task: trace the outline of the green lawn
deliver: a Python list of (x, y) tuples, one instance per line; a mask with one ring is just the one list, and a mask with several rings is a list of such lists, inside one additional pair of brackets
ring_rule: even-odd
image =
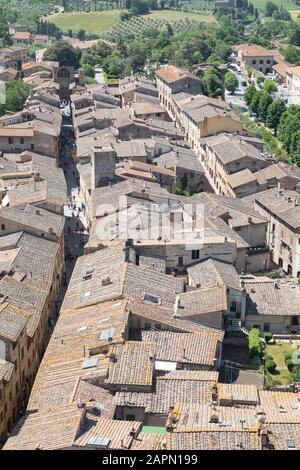
[(290, 373), (287, 368), (284, 359), (284, 354), (288, 352), (292, 352), (297, 348), (297, 344), (283, 343), (278, 343), (273, 345), (267, 345), (266, 351), (266, 355), (271, 355), (277, 365), (277, 373), (271, 375), (272, 379), (278, 381), (282, 385), (286, 385), (292, 382), (292, 379)]
[(149, 426), (143, 426), (141, 432), (145, 432), (149, 433), (162, 435), (166, 434), (166, 429), (165, 427)]
[[(100, 33), (107, 32), (118, 23), (120, 14), (123, 10), (108, 10), (110, 11), (87, 13), (77, 12), (52, 15), (52, 16), (47, 19), (52, 22), (66, 33), (70, 28), (75, 32), (81, 29), (85, 30), (89, 33)], [(158, 10), (142, 16), (139, 18), (155, 20), (153, 19), (163, 20), (165, 19), (171, 22), (171, 23), (182, 19), (187, 18), (201, 22), (211, 22), (215, 21), (211, 14), (203, 15), (205, 14), (168, 10)]]

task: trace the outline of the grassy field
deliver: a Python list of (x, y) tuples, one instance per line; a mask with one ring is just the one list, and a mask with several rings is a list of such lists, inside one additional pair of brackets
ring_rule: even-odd
[(206, 22), (210, 22), (215, 21), (213, 16), (210, 14), (202, 14), (190, 12), (177, 11), (171, 10), (159, 10), (151, 12), (147, 15), (143, 16), (143, 18), (148, 19), (146, 18), (157, 19), (165, 19), (170, 21), (171, 22), (186, 18), (193, 20), (201, 21)]
[[(104, 12), (94, 13), (65, 13), (53, 15), (47, 19), (56, 24), (61, 29), (66, 32), (70, 29), (76, 32), (81, 29), (85, 30), (89, 33), (101, 33), (109, 31), (118, 23), (120, 14), (122, 10), (112, 10)], [(205, 15), (196, 13), (185, 12), (169, 10), (164, 10), (160, 11), (155, 11), (141, 17), (146, 20), (149, 19), (167, 20), (171, 23), (183, 19), (187, 18), (201, 22), (210, 22), (214, 21), (213, 16), (209, 14)]]
[(267, 346), (266, 350), (266, 354), (271, 355), (277, 365), (277, 373), (272, 374), (272, 378), (277, 381), (282, 385), (286, 385), (292, 382), (292, 379), (289, 371), (288, 370), (284, 360), (284, 354), (288, 352), (292, 352), (298, 347), (294, 344), (284, 343), (279, 343), (273, 344)]
[[(299, 8), (299, 5), (295, 5), (297, 4), (292, 1), (286, 0), (272, 0), (272, 2), (279, 6), (281, 6), (286, 9), (289, 10), (293, 10)], [(268, 0), (251, 0), (251, 2), (254, 6), (261, 10), (263, 10)]]
[(298, 10), (291, 10), (290, 13), (291, 15), (293, 20), (296, 21), (300, 21), (300, 17), (299, 19), (298, 16), (300, 13), (300, 9), (296, 9)]
[(83, 29), (90, 33), (100, 33), (106, 31), (119, 21), (120, 14), (122, 10), (111, 10), (103, 12), (95, 13), (96, 12), (90, 13), (77, 12), (71, 13), (65, 13), (54, 15), (48, 18), (51, 22), (55, 24), (63, 31), (68, 31), (70, 28), (74, 31), (80, 31), (78, 30)]

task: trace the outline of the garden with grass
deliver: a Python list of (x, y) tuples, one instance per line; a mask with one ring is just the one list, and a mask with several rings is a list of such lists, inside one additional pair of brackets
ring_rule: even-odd
[[(268, 344), (266, 348), (266, 377), (268, 386), (281, 385), (288, 385), (288, 384), (300, 381), (300, 366), (297, 362), (300, 354), (300, 345), (293, 342), (286, 342), (276, 341), (276, 344)], [(274, 361), (275, 367), (268, 368), (267, 366), (270, 365), (270, 361)], [(296, 358), (296, 361), (292, 358)]]
[(249, 333), (248, 343), (251, 360), (252, 369), (258, 372), (264, 372), (267, 387), (284, 386), (300, 381), (300, 364), (297, 363), (300, 358), (300, 344), (295, 341), (291, 341), (285, 342), (273, 339), (272, 333), (266, 332), (264, 335), (264, 341), (260, 336), (260, 331), (256, 328), (252, 328)]

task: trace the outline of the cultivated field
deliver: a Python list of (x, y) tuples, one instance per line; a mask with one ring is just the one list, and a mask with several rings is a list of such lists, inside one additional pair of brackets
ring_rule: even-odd
[[(70, 13), (65, 13), (54, 15), (47, 19), (55, 24), (65, 32), (71, 29), (76, 32), (81, 29), (83, 29), (90, 33), (100, 34), (112, 31), (119, 21), (120, 14), (123, 10), (108, 10), (110, 11), (87, 13), (78, 12)], [(192, 22), (211, 22), (215, 20), (211, 14), (205, 14), (168, 10), (162, 10), (149, 13), (150, 14), (138, 17), (144, 23), (149, 21), (149, 26), (153, 28), (153, 22), (157, 22), (159, 24), (162, 22), (174, 24), (180, 21), (185, 21), (186, 18)]]

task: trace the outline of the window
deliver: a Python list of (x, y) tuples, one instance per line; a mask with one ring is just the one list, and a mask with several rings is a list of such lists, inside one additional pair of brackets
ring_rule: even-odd
[(183, 266), (183, 257), (181, 256), (179, 257), (178, 258), (178, 266)]
[(192, 250), (192, 259), (194, 260), (199, 259), (200, 255), (200, 251), (198, 250)]
[(31, 150), (34, 151), (34, 144), (31, 144)]
[(24, 139), (22, 136), (20, 139), (20, 143), (23, 144), (24, 144)]
[(13, 144), (14, 142), (13, 138), (11, 137), (9, 137), (8, 140), (9, 140), (9, 144)]
[(145, 325), (145, 329), (148, 330), (152, 329), (151, 328), (151, 323), (147, 323), (146, 321)]
[(259, 64), (263, 64), (264, 62), (265, 61), (261, 60), (260, 59)]
[(135, 415), (126, 415), (126, 420), (129, 421), (135, 421)]
[(155, 329), (160, 330), (161, 329), (161, 325), (159, 324), (155, 324)]
[(287, 439), (287, 445), (288, 449), (294, 449), (296, 448), (295, 441), (292, 439)]
[(253, 328), (255, 328), (259, 330), (260, 330), (260, 325), (259, 324), (257, 325), (253, 325)]
[(269, 332), (270, 328), (270, 323), (268, 322), (266, 323), (264, 323), (264, 330), (265, 332)]
[(256, 60), (252, 60), (252, 64), (256, 64)]
[(160, 302), (160, 298), (156, 296), (154, 296), (150, 294), (145, 293), (144, 296), (144, 300), (155, 304), (159, 304)]
[(231, 301), (230, 304), (230, 310), (231, 312), (235, 312), (236, 310), (236, 301)]
[(297, 316), (292, 316), (292, 325), (295, 326), (299, 325), (299, 317)]
[(1, 224), (1, 230), (5, 230), (5, 224)]

